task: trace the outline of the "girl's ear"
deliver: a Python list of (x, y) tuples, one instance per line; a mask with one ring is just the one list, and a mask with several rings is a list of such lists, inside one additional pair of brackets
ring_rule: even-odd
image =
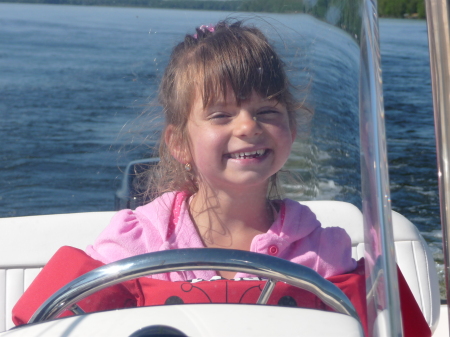
[(165, 142), (172, 156), (180, 163), (185, 164), (189, 162), (189, 158), (187, 149), (187, 145), (183, 144), (180, 136), (179, 138), (178, 132), (175, 132), (175, 127), (171, 124), (166, 127), (164, 137)]

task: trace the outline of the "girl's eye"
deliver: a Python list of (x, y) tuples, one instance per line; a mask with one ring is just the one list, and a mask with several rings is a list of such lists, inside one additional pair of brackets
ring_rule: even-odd
[(258, 113), (259, 114), (265, 115), (268, 114), (277, 114), (280, 112), (276, 110), (264, 110)]
[(228, 115), (222, 112), (217, 112), (212, 114), (209, 117), (209, 119), (218, 119), (230, 117)]
[(280, 114), (281, 113), (277, 110), (273, 109), (267, 109), (269, 110), (264, 110), (257, 113), (257, 118), (261, 120), (267, 120), (277, 118)]
[(213, 113), (208, 116), (208, 120), (209, 120), (215, 123), (225, 123), (230, 117), (230, 115), (226, 113), (222, 112), (216, 112), (214, 113)]

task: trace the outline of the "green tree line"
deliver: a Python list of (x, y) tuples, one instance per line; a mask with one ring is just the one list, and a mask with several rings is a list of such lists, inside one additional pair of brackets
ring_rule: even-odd
[[(332, 6), (339, 8), (344, 12), (348, 13), (347, 9), (357, 5), (357, 1), (353, 0), (346, 1), (326, 0), (319, 0), (315, 1), (307, 0), (243, 0), (239, 10), (245, 11), (262, 12), (275, 12), (279, 13), (294, 12), (313, 12), (319, 17), (325, 17), (324, 11), (328, 10)], [(378, 12), (381, 17), (392, 17), (399, 18), (410, 17), (425, 18), (425, 0), (378, 0)]]
[(205, 10), (215, 10), (234, 11), (238, 11), (242, 1), (210, 0), (203, 1), (193, 0), (0, 0), (0, 2), (19, 3), (30, 3), (53, 4), (96, 6), (111, 6), (134, 7), (165, 8), (182, 9)]
[[(173, 8), (182, 9), (205, 10), (241, 11), (256, 12), (288, 13), (303, 12), (315, 14), (319, 17), (325, 17), (327, 9), (331, 6), (335, 6), (340, 9), (344, 15), (350, 13), (348, 9), (357, 5), (357, 1), (353, 0), (264, 0), (0, 0), (0, 2), (27, 3), (63, 4), (78, 5), (122, 6), (133, 6), (157, 8)], [(380, 17), (393, 17), (397, 18), (412, 17), (425, 18), (425, 9), (424, 0), (378, 0), (378, 9)]]
[(425, 18), (425, 0), (378, 0), (378, 8), (379, 16), (384, 17), (394, 17), (398, 18), (401, 17), (412, 17), (416, 16), (419, 18)]

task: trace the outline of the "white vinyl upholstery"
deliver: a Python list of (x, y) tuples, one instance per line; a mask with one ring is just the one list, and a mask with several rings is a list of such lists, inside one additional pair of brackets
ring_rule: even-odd
[[(435, 265), (432, 254), (418, 230), (410, 221), (400, 214), (393, 210), (392, 217), (396, 255), (397, 263), (407, 282), (432, 331), (436, 329), (439, 320), (440, 310), (440, 297), (437, 271)], [(307, 205), (316, 215), (323, 227), (328, 227), (337, 226), (346, 229), (352, 240), (352, 256), (357, 260), (364, 256), (364, 235), (362, 214), (358, 208), (351, 204), (337, 201), (310, 201), (301, 203)]]
[(114, 212), (97, 212), (93, 213), (85, 213), (50, 215), (9, 218), (0, 218), (0, 332), (8, 329), (14, 326), (11, 320), (11, 310), (22, 294), (53, 254), (63, 245), (73, 246), (84, 250), (100, 233), (108, 224)]
[[(97, 212), (95, 213), (86, 213), (7, 218), (0, 219), (0, 332), (12, 327), (11, 310), (16, 302), (41, 269), (60, 246), (67, 245), (83, 249), (94, 240), (109, 222), (114, 212)], [(394, 237), (398, 264), (423, 312), (430, 327), (434, 330), (438, 322), (440, 301), (437, 274), (431, 254), (415, 226), (400, 214), (393, 212)], [(358, 208), (348, 203), (336, 201), (309, 201), (301, 203), (310, 207), (324, 227), (337, 226), (344, 228), (350, 235), (352, 242), (352, 253), (355, 260), (364, 257), (364, 239), (362, 215)]]

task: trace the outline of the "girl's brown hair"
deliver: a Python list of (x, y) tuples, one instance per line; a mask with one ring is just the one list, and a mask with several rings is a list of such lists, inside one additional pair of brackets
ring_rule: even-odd
[[(174, 191), (185, 191), (191, 194), (197, 193), (198, 189), (195, 172), (185, 170), (185, 163), (181, 163), (173, 157), (169, 147), (178, 146), (189, 153), (189, 136), (187, 132), (187, 124), (196, 94), (201, 93), (205, 108), (219, 98), (224, 98), (233, 93), (238, 105), (249, 97), (253, 91), (268, 99), (276, 99), (287, 108), (291, 128), (296, 129), (296, 112), (302, 107), (291, 94), (290, 85), (284, 70), (285, 66), (262, 32), (255, 27), (243, 25), (242, 21), (221, 21), (215, 27), (203, 26), (196, 28), (196, 35), (186, 35), (184, 40), (173, 49), (169, 63), (163, 76), (159, 91), (159, 101), (162, 106), (166, 122), (159, 149), (160, 162), (152, 171), (149, 177), (146, 199), (151, 200), (165, 192)], [(164, 134), (169, 126), (171, 130), (171, 144), (167, 144)], [(272, 189), (276, 189), (276, 177), (271, 177)]]

